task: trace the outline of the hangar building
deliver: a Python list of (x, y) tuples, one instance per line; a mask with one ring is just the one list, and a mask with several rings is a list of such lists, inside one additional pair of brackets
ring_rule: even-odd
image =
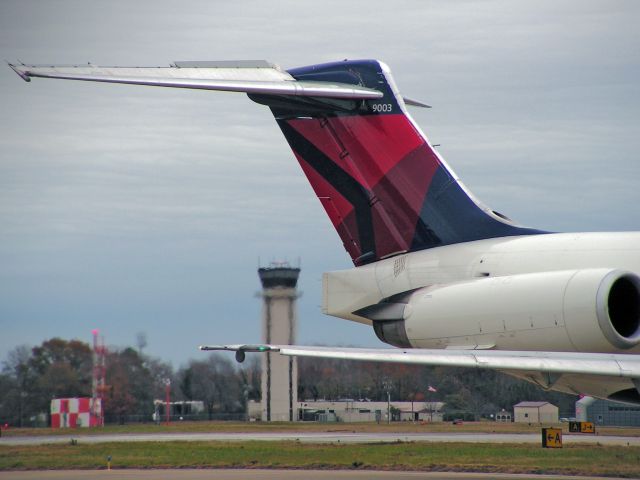
[(607, 401), (598, 399), (588, 406), (587, 413), (587, 420), (599, 425), (620, 426), (640, 426), (640, 406)]

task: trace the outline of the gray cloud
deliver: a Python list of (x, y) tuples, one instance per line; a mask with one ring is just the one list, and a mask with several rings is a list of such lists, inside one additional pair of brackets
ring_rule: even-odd
[[(300, 342), (378, 344), (368, 329), (319, 314), (321, 271), (350, 267), (348, 257), (267, 109), (239, 95), (37, 80), (27, 85), (7, 68), (0, 70), (0, 266), (0, 357), (17, 344), (38, 342), (53, 335), (88, 339), (92, 328), (99, 326), (112, 344), (131, 344), (140, 330), (148, 332), (149, 351), (178, 363), (198, 354), (193, 347), (204, 340), (215, 342), (258, 341), (259, 301), (252, 298), (259, 286), (255, 270), (259, 259), (303, 257)], [(38, 63), (84, 63), (163, 66), (174, 60), (195, 60), (264, 58), (288, 67), (344, 58), (377, 57), (390, 64), (402, 92), (435, 105), (433, 110), (413, 112), (416, 119), (464, 181), (484, 202), (525, 224), (556, 230), (630, 230), (640, 221), (637, 118), (640, 107), (639, 7), (633, 2), (538, 1), (432, 2), (301, 3), (297, 2), (155, 2), (11, 1), (0, 2), (0, 50), (3, 58)]]

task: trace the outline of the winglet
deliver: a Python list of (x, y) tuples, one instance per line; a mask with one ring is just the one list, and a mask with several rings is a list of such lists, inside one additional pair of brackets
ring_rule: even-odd
[(27, 71), (20, 70), (18, 67), (8, 62), (7, 63), (12, 70), (21, 77), (24, 81), (28, 82), (32, 81)]

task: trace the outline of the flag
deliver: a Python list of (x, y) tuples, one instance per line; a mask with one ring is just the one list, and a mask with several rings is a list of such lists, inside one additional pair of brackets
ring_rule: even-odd
[(431, 392), (435, 392), (433, 393), (437, 392), (437, 389), (430, 385), (428, 387), (428, 391)]

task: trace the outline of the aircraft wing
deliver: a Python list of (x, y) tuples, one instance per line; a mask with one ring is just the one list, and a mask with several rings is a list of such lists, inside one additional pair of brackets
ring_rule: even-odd
[(90, 64), (77, 66), (56, 66), (13, 64), (8, 64), (22, 79), (28, 82), (33, 78), (47, 78), (168, 87), (227, 91), (269, 95), (287, 95), (309, 97), (353, 99), (375, 99), (383, 97), (383, 93), (377, 90), (347, 83), (329, 82), (299, 81), (276, 65), (263, 61), (223, 61), (219, 62), (175, 62), (169, 67), (103, 67)]
[(258, 344), (259, 345), (221, 345), (199, 346), (200, 350), (208, 351), (223, 350), (236, 352), (236, 358), (242, 362), (245, 352), (277, 352), (283, 355), (340, 359), (440, 366), (483, 368), (504, 371), (527, 371), (551, 375), (562, 374), (587, 374), (631, 379), (635, 384), (640, 378), (640, 355), (592, 353), (483, 350), (413, 349), (381, 349)]

